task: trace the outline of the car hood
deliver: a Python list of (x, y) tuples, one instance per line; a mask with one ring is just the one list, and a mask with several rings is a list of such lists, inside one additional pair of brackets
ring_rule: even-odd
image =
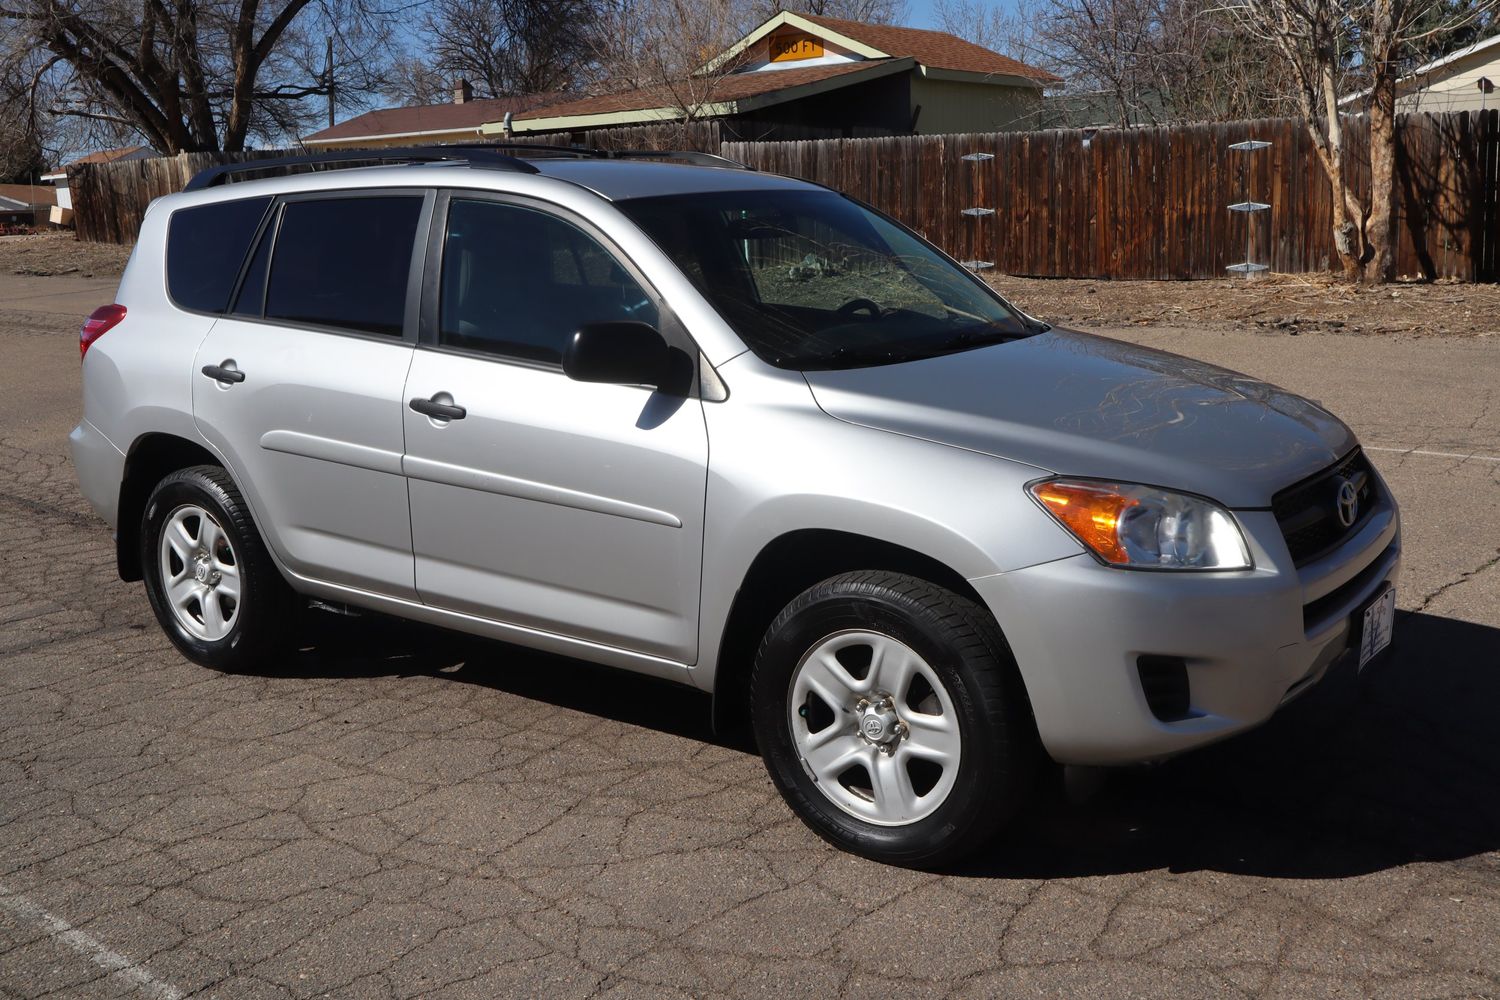
[(1316, 404), (1265, 382), (1191, 359), (1098, 336), (1055, 330), (1009, 343), (902, 364), (847, 370), (804, 373), (819, 405), (834, 418), (1022, 462), (1057, 474), (1150, 484), (1204, 495), (1232, 507), (1266, 507), (1275, 492), (1332, 464), (1356, 445), (1354, 435), (1343, 423)]

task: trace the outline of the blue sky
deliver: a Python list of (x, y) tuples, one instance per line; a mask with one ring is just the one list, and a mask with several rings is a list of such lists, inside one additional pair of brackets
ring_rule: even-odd
[(906, 19), (906, 26), (922, 28), (939, 28), (934, 15), (932, 0), (908, 0), (908, 11)]

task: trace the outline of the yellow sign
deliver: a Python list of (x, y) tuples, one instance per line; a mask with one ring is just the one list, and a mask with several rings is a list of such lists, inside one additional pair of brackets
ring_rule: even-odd
[(825, 54), (822, 40), (805, 33), (774, 35), (770, 40), (770, 62), (799, 61), (820, 58)]

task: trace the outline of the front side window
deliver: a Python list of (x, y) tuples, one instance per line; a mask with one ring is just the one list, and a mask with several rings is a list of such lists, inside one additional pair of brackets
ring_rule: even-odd
[(534, 209), (490, 201), (454, 199), (451, 203), (444, 244), (439, 311), (439, 341), (443, 345), (550, 364), (559, 363), (566, 344), (581, 325), (630, 319), (656, 325), (660, 317), (651, 298), (609, 251), (580, 229), (559, 218)]
[(801, 370), (858, 367), (915, 360), (1022, 337), (1034, 332), (1020, 315), (971, 276), (899, 225), (834, 192), (759, 190), (671, 196), (624, 201), (619, 204), (674, 261), (757, 355), (776, 366)]
[(169, 294), (176, 304), (184, 308), (211, 313), (222, 313), (226, 308), (249, 246), (271, 200), (269, 196), (216, 203), (177, 210), (171, 217), (168, 230), (166, 267)]
[(403, 331), (408, 277), (423, 200), (421, 196), (396, 195), (289, 201), (285, 206), (270, 265), (265, 304), (266, 318), (400, 337)]

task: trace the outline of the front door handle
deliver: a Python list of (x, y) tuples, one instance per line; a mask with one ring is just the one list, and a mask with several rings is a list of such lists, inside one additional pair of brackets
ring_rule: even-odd
[(201, 370), (203, 374), (220, 383), (243, 383), (246, 379), (246, 374), (235, 368), (229, 368), (218, 365), (206, 365)]
[(409, 405), (411, 409), (417, 412), (436, 419), (451, 420), (463, 419), (467, 412), (464, 406), (418, 397), (410, 400)]

